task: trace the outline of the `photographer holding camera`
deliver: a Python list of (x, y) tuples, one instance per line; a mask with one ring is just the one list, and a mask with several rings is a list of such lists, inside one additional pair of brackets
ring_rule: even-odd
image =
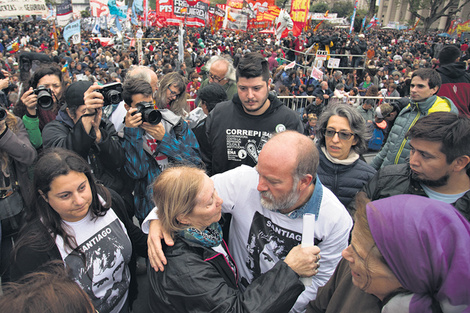
[(97, 180), (117, 192), (124, 198), (133, 191), (126, 189), (127, 185), (125, 176), (120, 171), (124, 164), (124, 152), (117, 134), (112, 123), (102, 117), (102, 110), (103, 104), (110, 104), (99, 90), (106, 89), (106, 86), (100, 86), (87, 81), (78, 81), (71, 84), (65, 92), (65, 102), (55, 120), (46, 125), (43, 131), (43, 137), (44, 147), (59, 147), (75, 151), (89, 163)]
[(126, 160), (125, 165), (126, 173), (137, 181), (134, 192), (135, 215), (141, 223), (154, 206), (152, 198), (152, 189), (148, 188), (160, 173), (171, 163), (191, 163), (197, 165), (202, 163), (199, 154), (199, 146), (195, 137), (184, 120), (168, 109), (155, 110), (153, 105), (152, 86), (147, 81), (140, 79), (127, 79), (124, 84), (122, 97), (125, 102), (125, 108), (127, 112), (125, 117), (124, 140), (123, 144)]
[(60, 68), (56, 65), (52, 64), (48, 64), (37, 69), (29, 81), (29, 85), (24, 86), (24, 91), (14, 109), (14, 114), (22, 119), (28, 133), (32, 145), (37, 149), (41, 148), (42, 144), (42, 139), (41, 132), (46, 124), (56, 119), (59, 108), (59, 104), (65, 85)]

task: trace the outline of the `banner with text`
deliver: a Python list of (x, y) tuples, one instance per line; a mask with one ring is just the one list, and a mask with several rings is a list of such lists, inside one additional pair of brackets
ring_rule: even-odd
[(48, 14), (49, 10), (46, 5), (44, 0), (0, 0), (0, 17), (4, 17), (22, 15), (39, 15)]
[[(63, 32), (64, 39), (67, 43), (69, 39), (71, 37), (73, 37), (73, 43), (75, 44), (80, 38), (80, 20), (75, 20), (77, 21), (74, 21), (65, 26)], [(80, 41), (77, 42), (80, 43)]]
[(247, 29), (248, 15), (248, 11), (244, 7), (244, 0), (227, 0), (226, 11), (224, 26), (225, 28), (235, 30), (241, 30), (246, 31)]
[(185, 24), (189, 27), (204, 27), (208, 16), (209, 4), (202, 1), (198, 1), (195, 5), (189, 6), (185, 0), (158, 0), (156, 4), (156, 14), (157, 16), (165, 18), (167, 25), (179, 25), (185, 21)]
[(290, 15), (294, 24), (294, 26), (292, 30), (295, 37), (299, 36), (301, 34), (304, 27), (306, 23), (309, 11), (310, 1), (311, 0), (292, 0), (291, 6), (291, 10)]
[[(91, 16), (95, 17), (99, 17), (106, 16), (110, 15), (110, 9), (108, 6), (108, 0), (90, 0), (90, 4)], [(124, 1), (113, 1), (112, 4), (117, 7), (115, 8), (120, 8), (123, 6), (125, 6)]]
[(66, 0), (63, 4), (57, 5), (56, 10), (56, 15), (57, 25), (60, 26), (64, 26), (68, 24), (73, 18), (73, 9), (72, 4), (70, 0)]

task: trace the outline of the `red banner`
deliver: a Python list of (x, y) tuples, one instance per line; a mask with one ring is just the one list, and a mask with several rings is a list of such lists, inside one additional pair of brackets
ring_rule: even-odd
[(294, 24), (294, 26), (292, 30), (294, 35), (296, 37), (300, 35), (306, 23), (308, 15), (309, 10), (310, 0), (292, 0), (291, 7), (291, 11), (290, 15)]
[(163, 18), (166, 22), (167, 25), (179, 25), (182, 23), (189, 27), (204, 27), (205, 23), (208, 18), (208, 11), (209, 5), (204, 1), (199, 1), (193, 6), (189, 6), (185, 0), (159, 0), (156, 4), (156, 14), (159, 18)]

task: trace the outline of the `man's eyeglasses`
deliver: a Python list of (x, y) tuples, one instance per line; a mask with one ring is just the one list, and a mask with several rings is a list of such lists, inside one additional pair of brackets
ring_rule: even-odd
[(225, 79), (225, 77), (223, 78), (219, 78), (219, 77), (214, 75), (211, 73), (208, 74), (209, 76), (213, 81), (220, 82)]
[(334, 137), (337, 133), (340, 140), (348, 140), (355, 134), (345, 131), (340, 131), (338, 132), (334, 130), (330, 129), (325, 129), (324, 131), (324, 135), (327, 137)]

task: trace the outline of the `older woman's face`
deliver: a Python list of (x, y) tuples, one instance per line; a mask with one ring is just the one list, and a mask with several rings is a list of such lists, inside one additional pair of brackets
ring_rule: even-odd
[[(328, 152), (331, 156), (340, 160), (343, 160), (347, 158), (350, 152), (352, 146), (356, 144), (357, 140), (354, 135), (347, 139), (343, 139), (339, 138), (340, 134), (337, 133), (332, 136), (334, 137), (329, 137), (325, 135), (325, 142), (326, 148)], [(332, 130), (336, 132), (342, 132), (351, 134), (353, 133), (350, 127), (350, 124), (347, 118), (335, 115), (334, 115), (329, 118), (326, 128), (328, 130)]]
[(221, 217), (221, 206), (223, 202), (221, 198), (218, 195), (216, 190), (215, 190), (213, 181), (206, 175), (204, 175), (204, 182), (200, 192), (199, 193), (197, 199), (197, 204), (192, 211), (181, 219), (180, 220), (183, 224), (187, 224), (200, 230), (203, 230), (209, 226), (213, 223), (219, 221)]
[(353, 284), (366, 292), (374, 295), (382, 300), (389, 294), (400, 287), (401, 285), (394, 274), (386, 264), (382, 262), (373, 250), (374, 248), (374, 243), (366, 240), (356, 228), (353, 229), (351, 243), (342, 253), (343, 258), (347, 260), (350, 266)]

